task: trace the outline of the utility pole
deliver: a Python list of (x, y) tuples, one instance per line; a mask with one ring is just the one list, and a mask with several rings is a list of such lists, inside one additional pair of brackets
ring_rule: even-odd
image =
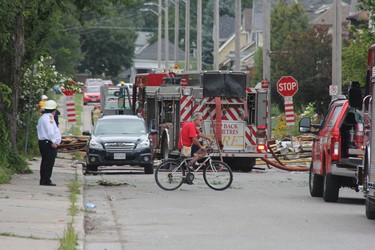
[(219, 70), (218, 54), (219, 48), (219, 0), (214, 0), (214, 11), (213, 30), (213, 42), (214, 46), (213, 57), (213, 69), (215, 70)]
[[(332, 6), (333, 10), (332, 21), (333, 21), (332, 26), (333, 30), (332, 32), (333, 36), (332, 39), (332, 85), (337, 86), (337, 93), (339, 96), (342, 92), (342, 73), (341, 69), (342, 65), (342, 16), (341, 12), (342, 6), (342, 0), (333, 0), (333, 4)], [(332, 96), (333, 99), (338, 96)]]
[(197, 70), (198, 72), (202, 71), (202, 0), (197, 0), (197, 53)]
[(235, 3), (235, 66), (234, 70), (236, 71), (240, 71), (241, 69), (241, 54), (240, 56), (241, 50), (241, 0), (236, 0)]
[(185, 70), (189, 71), (190, 69), (190, 0), (186, 0), (185, 3), (185, 8), (186, 6), (185, 13), (185, 66)]
[(158, 70), (162, 69), (161, 68), (161, 58), (162, 34), (162, 0), (159, 0), (158, 3), (158, 52), (157, 56), (158, 64)]
[(168, 23), (169, 15), (168, 11), (169, 7), (169, 0), (165, 0), (165, 10), (164, 8), (165, 14), (165, 70), (168, 70), (169, 66), (169, 25)]
[(177, 66), (178, 64), (178, 56), (179, 32), (179, 0), (175, 0), (175, 14), (174, 39), (174, 66)]
[(270, 80), (271, 82), (270, 76), (271, 78), (270, 71), (270, 50), (271, 52), (270, 43), (270, 31), (271, 9), (271, 1), (263, 1), (263, 80), (267, 81), (268, 83), (268, 90), (267, 94), (268, 100), (268, 108), (267, 125), (268, 123), (267, 129), (267, 133), (269, 139), (271, 135), (271, 87)]

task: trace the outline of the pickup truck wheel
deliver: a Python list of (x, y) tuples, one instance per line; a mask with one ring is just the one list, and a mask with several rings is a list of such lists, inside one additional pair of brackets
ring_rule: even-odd
[(369, 219), (374, 220), (375, 218), (375, 201), (371, 200), (370, 198), (366, 197), (366, 202), (365, 200), (366, 206), (366, 217)]
[(323, 177), (320, 175), (314, 174), (313, 171), (313, 164), (312, 161), (310, 165), (309, 178), (309, 187), (310, 193), (312, 197), (322, 197), (323, 195)]
[(326, 174), (325, 172), (324, 178), (323, 197), (324, 201), (329, 202), (335, 202), (338, 200), (339, 190), (339, 180), (337, 176), (330, 174)]
[(145, 174), (153, 174), (154, 170), (153, 164), (146, 164), (148, 165), (144, 165), (144, 170)]

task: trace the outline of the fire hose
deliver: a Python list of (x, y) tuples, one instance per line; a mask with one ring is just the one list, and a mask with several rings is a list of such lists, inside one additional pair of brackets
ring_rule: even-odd
[(261, 156), (261, 160), (262, 160), (268, 164), (269, 164), (277, 168), (288, 171), (309, 171), (310, 168), (305, 166), (287, 166), (281, 162), (272, 149), (268, 144), (268, 149), (271, 153), (276, 162), (273, 161), (268, 158), (262, 157)]

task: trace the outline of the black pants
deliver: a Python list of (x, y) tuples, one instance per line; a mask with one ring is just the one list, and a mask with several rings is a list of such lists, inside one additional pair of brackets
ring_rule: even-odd
[(192, 146), (191, 153), (191, 157), (194, 157), (194, 154), (201, 148), (196, 145), (194, 143)]
[(42, 160), (40, 166), (40, 184), (47, 184), (51, 183), (51, 180), (52, 170), (54, 166), (56, 155), (57, 157), (57, 149), (53, 148), (52, 146), (52, 142), (47, 140), (39, 140), (39, 148), (42, 158)]

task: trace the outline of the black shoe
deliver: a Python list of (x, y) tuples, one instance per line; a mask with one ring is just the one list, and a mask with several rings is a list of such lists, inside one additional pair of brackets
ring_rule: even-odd
[(196, 169), (192, 166), (188, 165), (188, 168), (189, 172), (194, 172), (195, 170)]
[(48, 183), (44, 182), (40, 182), (40, 185), (45, 186), (55, 186), (57, 185), (51, 182), (46, 182)]
[(187, 166), (190, 172), (195, 172), (196, 168), (197, 168), (201, 165), (197, 162), (196, 162), (193, 164), (188, 163)]
[(183, 182), (189, 185), (194, 185), (193, 181), (192, 180), (188, 180), (186, 178)]
[(193, 185), (194, 178), (194, 174), (191, 172), (190, 172), (186, 174), (185, 179), (184, 181), (189, 185)]

